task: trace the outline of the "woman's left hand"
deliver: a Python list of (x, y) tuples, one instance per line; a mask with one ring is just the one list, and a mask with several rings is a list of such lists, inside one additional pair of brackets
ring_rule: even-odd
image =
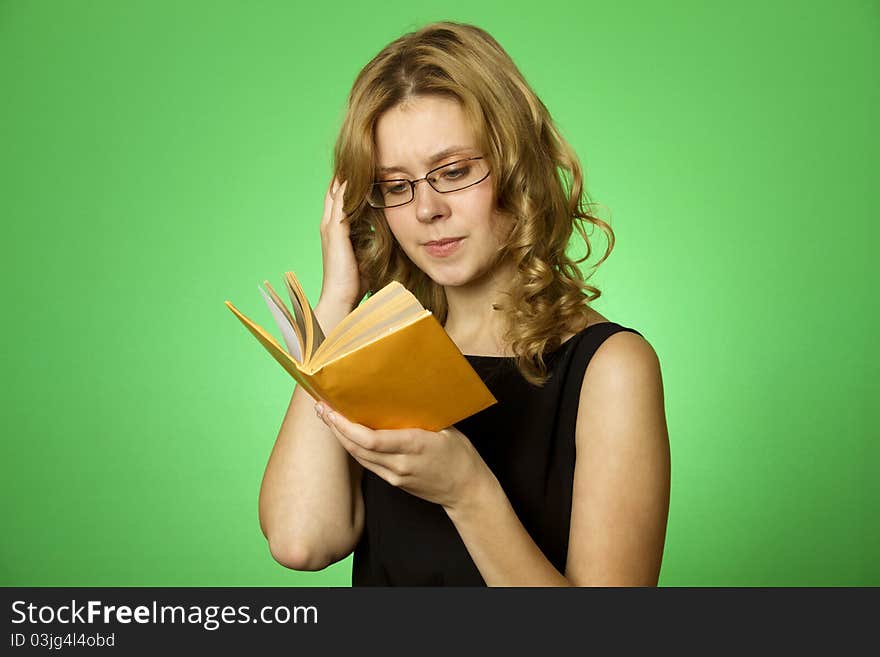
[(458, 506), (491, 470), (465, 435), (452, 426), (437, 432), (419, 429), (375, 430), (350, 421), (320, 402), (314, 408), (350, 455), (363, 466), (390, 484), (425, 500), (442, 505), (448, 510)]

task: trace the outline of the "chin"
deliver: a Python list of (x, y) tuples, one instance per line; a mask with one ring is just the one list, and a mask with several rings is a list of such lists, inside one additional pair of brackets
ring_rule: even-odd
[(444, 276), (438, 276), (429, 274), (429, 276), (433, 282), (442, 287), (458, 287), (467, 284), (471, 280), (467, 277), (446, 275)]
[(475, 271), (467, 265), (462, 264), (460, 265), (451, 265), (444, 267), (430, 266), (423, 270), (434, 283), (443, 287), (459, 287), (471, 284), (482, 277), (479, 272)]

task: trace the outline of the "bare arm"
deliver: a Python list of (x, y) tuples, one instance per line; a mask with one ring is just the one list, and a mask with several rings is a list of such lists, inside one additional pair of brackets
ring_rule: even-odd
[(638, 334), (621, 332), (610, 337), (597, 351), (588, 367), (581, 390), (577, 437), (577, 453), (566, 577), (578, 585), (613, 586), (657, 586), (660, 573), (669, 511), (671, 463), (660, 362), (650, 343)]
[[(360, 490), (362, 466), (352, 459), (314, 410), (315, 400), (298, 385), (294, 392), (264, 473), (259, 500), (259, 515), (261, 528), (268, 541), (273, 558), (286, 567), (297, 570), (320, 570), (350, 554), (362, 531), (364, 519), (363, 501)], [(324, 304), (320, 301), (314, 312), (326, 334), (353, 309), (340, 304)]]
[[(360, 489), (363, 469), (345, 450), (314, 410), (316, 400), (298, 386), (294, 392), (264, 473), (259, 502), (260, 524), (274, 558), (284, 566), (297, 570), (319, 570), (345, 557), (352, 552), (362, 532), (364, 523), (364, 505)], [(326, 190), (320, 228), (324, 274), (320, 299), (313, 311), (326, 336), (355, 307), (366, 292), (366, 282), (360, 274), (350, 235), (348, 218), (344, 211), (346, 183), (334, 177)]]

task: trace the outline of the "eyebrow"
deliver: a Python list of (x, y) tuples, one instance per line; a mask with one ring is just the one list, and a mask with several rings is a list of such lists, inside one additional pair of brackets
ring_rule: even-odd
[[(452, 146), (436, 153), (425, 163), (429, 165), (432, 165), (449, 156), (455, 154), (473, 150), (473, 147), (461, 146)], [(401, 172), (406, 172), (405, 168), (395, 165), (396, 166), (383, 167), (379, 167), (379, 173), (383, 174), (396, 171)]]

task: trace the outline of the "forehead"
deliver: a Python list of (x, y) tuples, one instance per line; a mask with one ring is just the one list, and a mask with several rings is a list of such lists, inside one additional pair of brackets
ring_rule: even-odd
[(399, 167), (403, 169), (423, 168), (431, 163), (432, 156), (454, 145), (472, 149), (476, 147), (475, 134), (460, 103), (452, 99), (435, 96), (422, 96), (389, 109), (380, 116), (376, 124), (375, 141), (378, 166), (382, 168)]

